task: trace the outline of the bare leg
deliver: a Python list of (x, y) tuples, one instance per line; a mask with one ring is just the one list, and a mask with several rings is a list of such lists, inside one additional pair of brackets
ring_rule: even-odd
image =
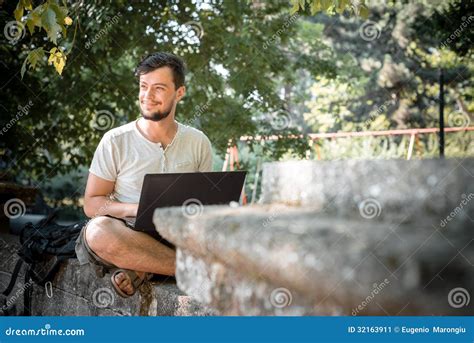
[[(117, 267), (136, 271), (141, 278), (145, 272), (166, 275), (174, 275), (175, 271), (175, 251), (164, 245), (159, 242), (145, 233), (134, 231), (127, 227), (121, 221), (107, 217), (97, 217), (90, 221), (87, 227), (85, 237), (90, 248), (100, 257), (106, 261), (117, 266)], [(132, 288), (122, 272), (116, 276), (116, 281), (121, 289), (128, 293), (131, 293)]]

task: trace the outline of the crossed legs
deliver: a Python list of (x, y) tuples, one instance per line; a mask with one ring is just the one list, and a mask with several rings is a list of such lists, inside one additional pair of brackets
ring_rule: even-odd
[[(85, 236), (88, 245), (96, 254), (107, 262), (121, 268), (134, 270), (142, 279), (146, 273), (151, 273), (165, 275), (174, 275), (175, 271), (175, 251), (159, 242), (145, 233), (132, 230), (119, 220), (103, 216), (92, 219), (87, 226)], [(124, 292), (131, 294), (133, 290), (132, 286), (122, 272), (115, 276), (115, 281)]]

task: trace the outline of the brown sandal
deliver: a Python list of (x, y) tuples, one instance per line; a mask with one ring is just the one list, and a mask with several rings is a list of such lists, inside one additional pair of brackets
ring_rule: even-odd
[[(145, 273), (144, 278), (140, 278), (136, 272), (132, 270), (124, 269), (115, 269), (112, 274), (111, 279), (112, 286), (119, 295), (124, 298), (128, 298), (134, 295), (141, 284), (148, 280), (152, 277), (152, 273)], [(133, 288), (133, 294), (128, 294), (121, 290), (119, 286), (115, 280), (115, 276), (120, 273), (123, 273), (130, 282)]]

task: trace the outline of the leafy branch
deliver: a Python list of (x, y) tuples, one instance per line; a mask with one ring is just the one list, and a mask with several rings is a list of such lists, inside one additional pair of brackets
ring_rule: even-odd
[(57, 73), (61, 75), (67, 59), (67, 55), (64, 48), (58, 44), (58, 39), (67, 37), (67, 26), (71, 26), (73, 21), (68, 15), (68, 9), (64, 0), (61, 5), (58, 0), (48, 0), (34, 8), (32, 5), (32, 0), (19, 0), (14, 12), (14, 16), (20, 30), (24, 30), (25, 24), (31, 36), (34, 34), (37, 27), (39, 32), (42, 30), (46, 31), (47, 39), (55, 46), (47, 51), (43, 46), (29, 51), (27, 56), (24, 61), (21, 70), (22, 79), (27, 69), (35, 69), (40, 62), (43, 61), (46, 54), (49, 54), (48, 64), (53, 65)]
[(316, 13), (324, 11), (328, 14), (332, 14), (336, 13), (341, 14), (346, 11), (350, 13), (361, 17), (365, 19), (368, 17), (369, 12), (368, 8), (365, 4), (365, 0), (291, 0), (292, 7), (291, 10), (291, 15), (299, 11), (306, 11), (308, 8), (312, 16), (316, 14)]

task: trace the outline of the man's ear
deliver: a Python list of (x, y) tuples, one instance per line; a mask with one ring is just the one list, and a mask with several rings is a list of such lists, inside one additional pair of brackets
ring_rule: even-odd
[(185, 96), (186, 90), (185, 86), (184, 85), (180, 87), (179, 87), (176, 92), (177, 94), (177, 101), (179, 101)]

